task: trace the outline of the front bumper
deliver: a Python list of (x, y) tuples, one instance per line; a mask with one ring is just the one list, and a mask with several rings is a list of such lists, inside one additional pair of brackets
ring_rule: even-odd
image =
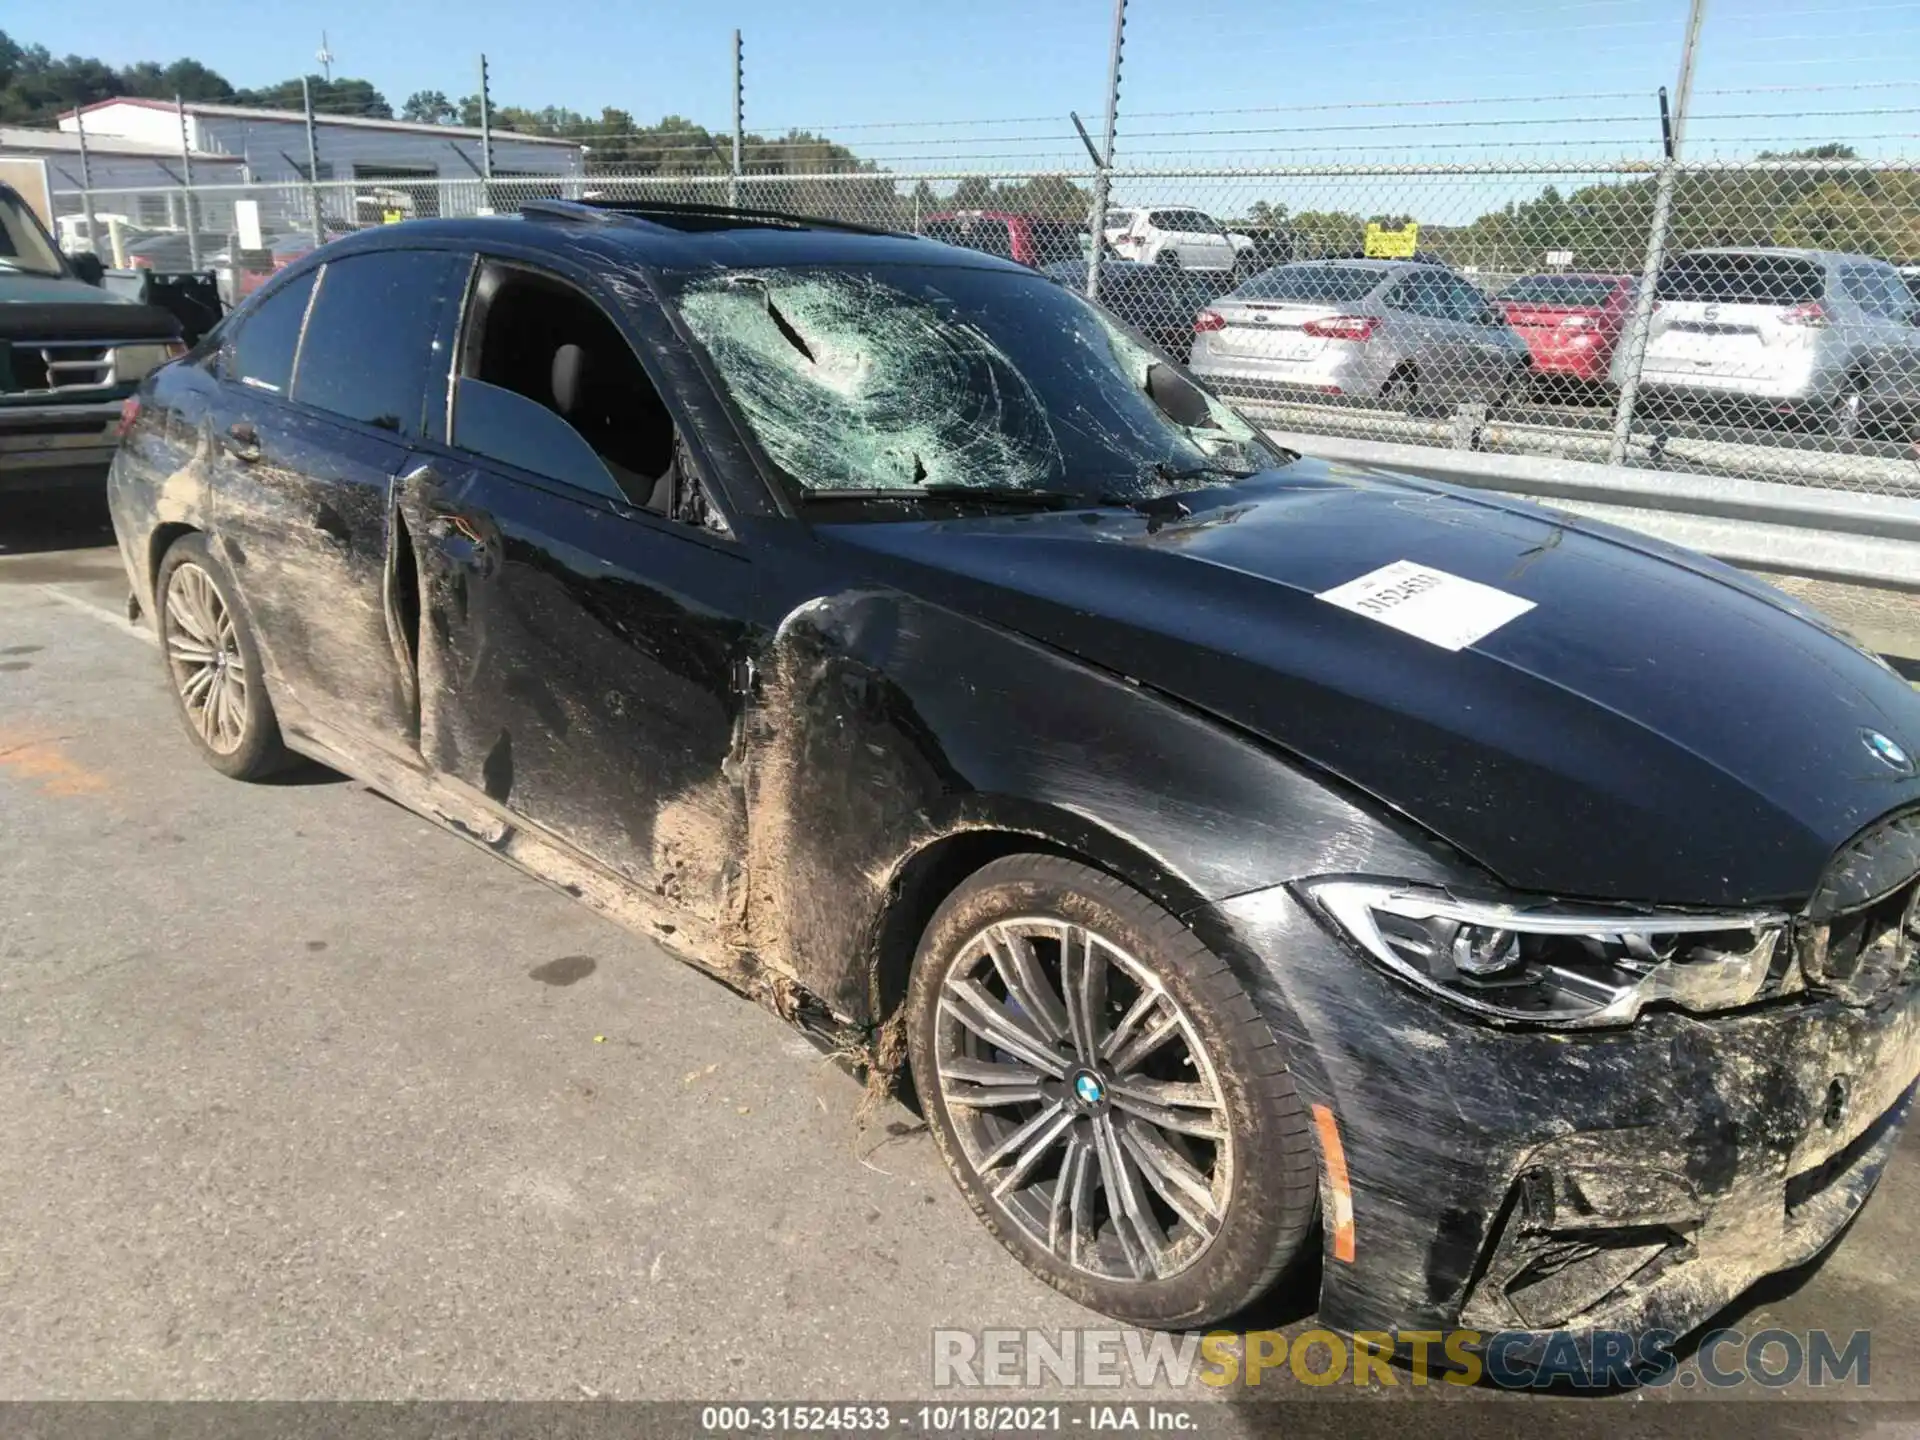
[(24, 406), (0, 406), (0, 491), (94, 488), (102, 485), (116, 447), (122, 397), (79, 403)]
[(1289, 1046), (1303, 1101), (1329, 1107), (1338, 1123), (1352, 1192), (1353, 1260), (1326, 1259), (1320, 1315), (1344, 1331), (1474, 1330), (1529, 1332), (1539, 1342), (1565, 1328), (1690, 1331), (1763, 1276), (1810, 1260), (1844, 1228), (1873, 1188), (1901, 1130), (1920, 1063), (1920, 989), (1908, 977), (1868, 1008), (1801, 996), (1729, 1017), (1652, 1012), (1627, 1029), (1582, 1032), (1500, 1031), (1478, 1023), (1393, 981), (1331, 934), (1284, 888), (1219, 903), (1198, 922), (1239, 955), (1258, 1000)]

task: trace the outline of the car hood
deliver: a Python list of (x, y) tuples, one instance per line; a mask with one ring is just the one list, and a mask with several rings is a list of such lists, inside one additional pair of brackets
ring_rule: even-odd
[[(1836, 847), (1880, 815), (1920, 800), (1920, 780), (1874, 755), (1874, 733), (1920, 755), (1920, 696), (1886, 666), (1781, 593), (1708, 559), (1599, 524), (1464, 490), (1304, 459), (1282, 471), (1188, 498), (1194, 513), (1168, 522), (1113, 509), (818, 527), (824, 544), (853, 547), (874, 577), (1029, 636), (1239, 726), (1415, 821), (1515, 888), (1574, 897), (1701, 905), (1797, 902), (1810, 893)], [(1496, 588), (1534, 607), (1456, 652), (1318, 598), (1320, 594), (1402, 560)]]
[(26, 274), (0, 270), (0, 304), (51, 304), (118, 305), (134, 303), (129, 297), (119, 296), (74, 278)]
[(161, 309), (71, 278), (21, 274), (0, 270), (0, 340), (167, 340), (179, 337), (179, 322)]

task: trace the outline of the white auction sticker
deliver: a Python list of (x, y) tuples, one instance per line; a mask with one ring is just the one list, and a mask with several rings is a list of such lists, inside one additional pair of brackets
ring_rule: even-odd
[(1471, 645), (1535, 607), (1534, 602), (1476, 582), (1403, 559), (1317, 595), (1319, 599), (1374, 620), (1449, 651), (1457, 651)]

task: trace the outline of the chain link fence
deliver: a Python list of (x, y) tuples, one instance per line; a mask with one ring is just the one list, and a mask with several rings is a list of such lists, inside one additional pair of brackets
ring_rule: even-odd
[[(1257, 418), (1280, 430), (1776, 481), (1920, 498), (1920, 167), (1912, 160), (1861, 157), (1861, 148), (1905, 148), (1916, 107), (1860, 85), (1818, 113), (1810, 92), (1769, 91), (1762, 125), (1744, 91), (1702, 92), (1696, 152), (1674, 159), (1646, 95), (1141, 115), (1121, 139), (1137, 160), (1097, 167), (1058, 124), (1015, 137), (923, 130), (874, 161), (798, 160), (774, 141), (749, 150), (739, 172), (711, 145), (557, 177), (364, 180), (55, 194), (64, 240), (132, 264), (185, 269), (185, 236), (235, 303), (317, 242), (362, 227), (417, 218), (513, 212), (533, 198), (746, 206), (909, 232), (1027, 264), (1062, 284), (1086, 290)], [(1807, 147), (1771, 141), (1788, 114), (1851, 140)], [(233, 245), (241, 200), (255, 204), (264, 244), (248, 253)]]

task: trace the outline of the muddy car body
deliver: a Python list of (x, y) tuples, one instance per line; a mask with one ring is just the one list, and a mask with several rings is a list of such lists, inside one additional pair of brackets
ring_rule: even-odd
[[(1325, 1321), (1348, 1328), (1692, 1326), (1759, 1276), (1816, 1252), (1860, 1206), (1893, 1142), (1920, 1056), (1914, 949), (1920, 925), (1920, 700), (1886, 667), (1774, 590), (1709, 561), (1563, 514), (1277, 452), (1170, 364), (1066, 290), (1011, 264), (914, 240), (766, 219), (544, 204), (524, 218), (392, 226), (288, 267), (216, 337), (146, 386), (110, 486), (115, 524), (137, 600), (159, 625), (189, 735), (228, 774), (257, 774), (285, 745), (349, 772), (653, 936), (889, 1078), (904, 1054), (943, 1155), (988, 1228), (1043, 1278), (1084, 1302), (1144, 1323), (1199, 1324), (1234, 1312), (1320, 1237)], [(376, 356), (398, 398), (372, 406), (340, 362)]]

